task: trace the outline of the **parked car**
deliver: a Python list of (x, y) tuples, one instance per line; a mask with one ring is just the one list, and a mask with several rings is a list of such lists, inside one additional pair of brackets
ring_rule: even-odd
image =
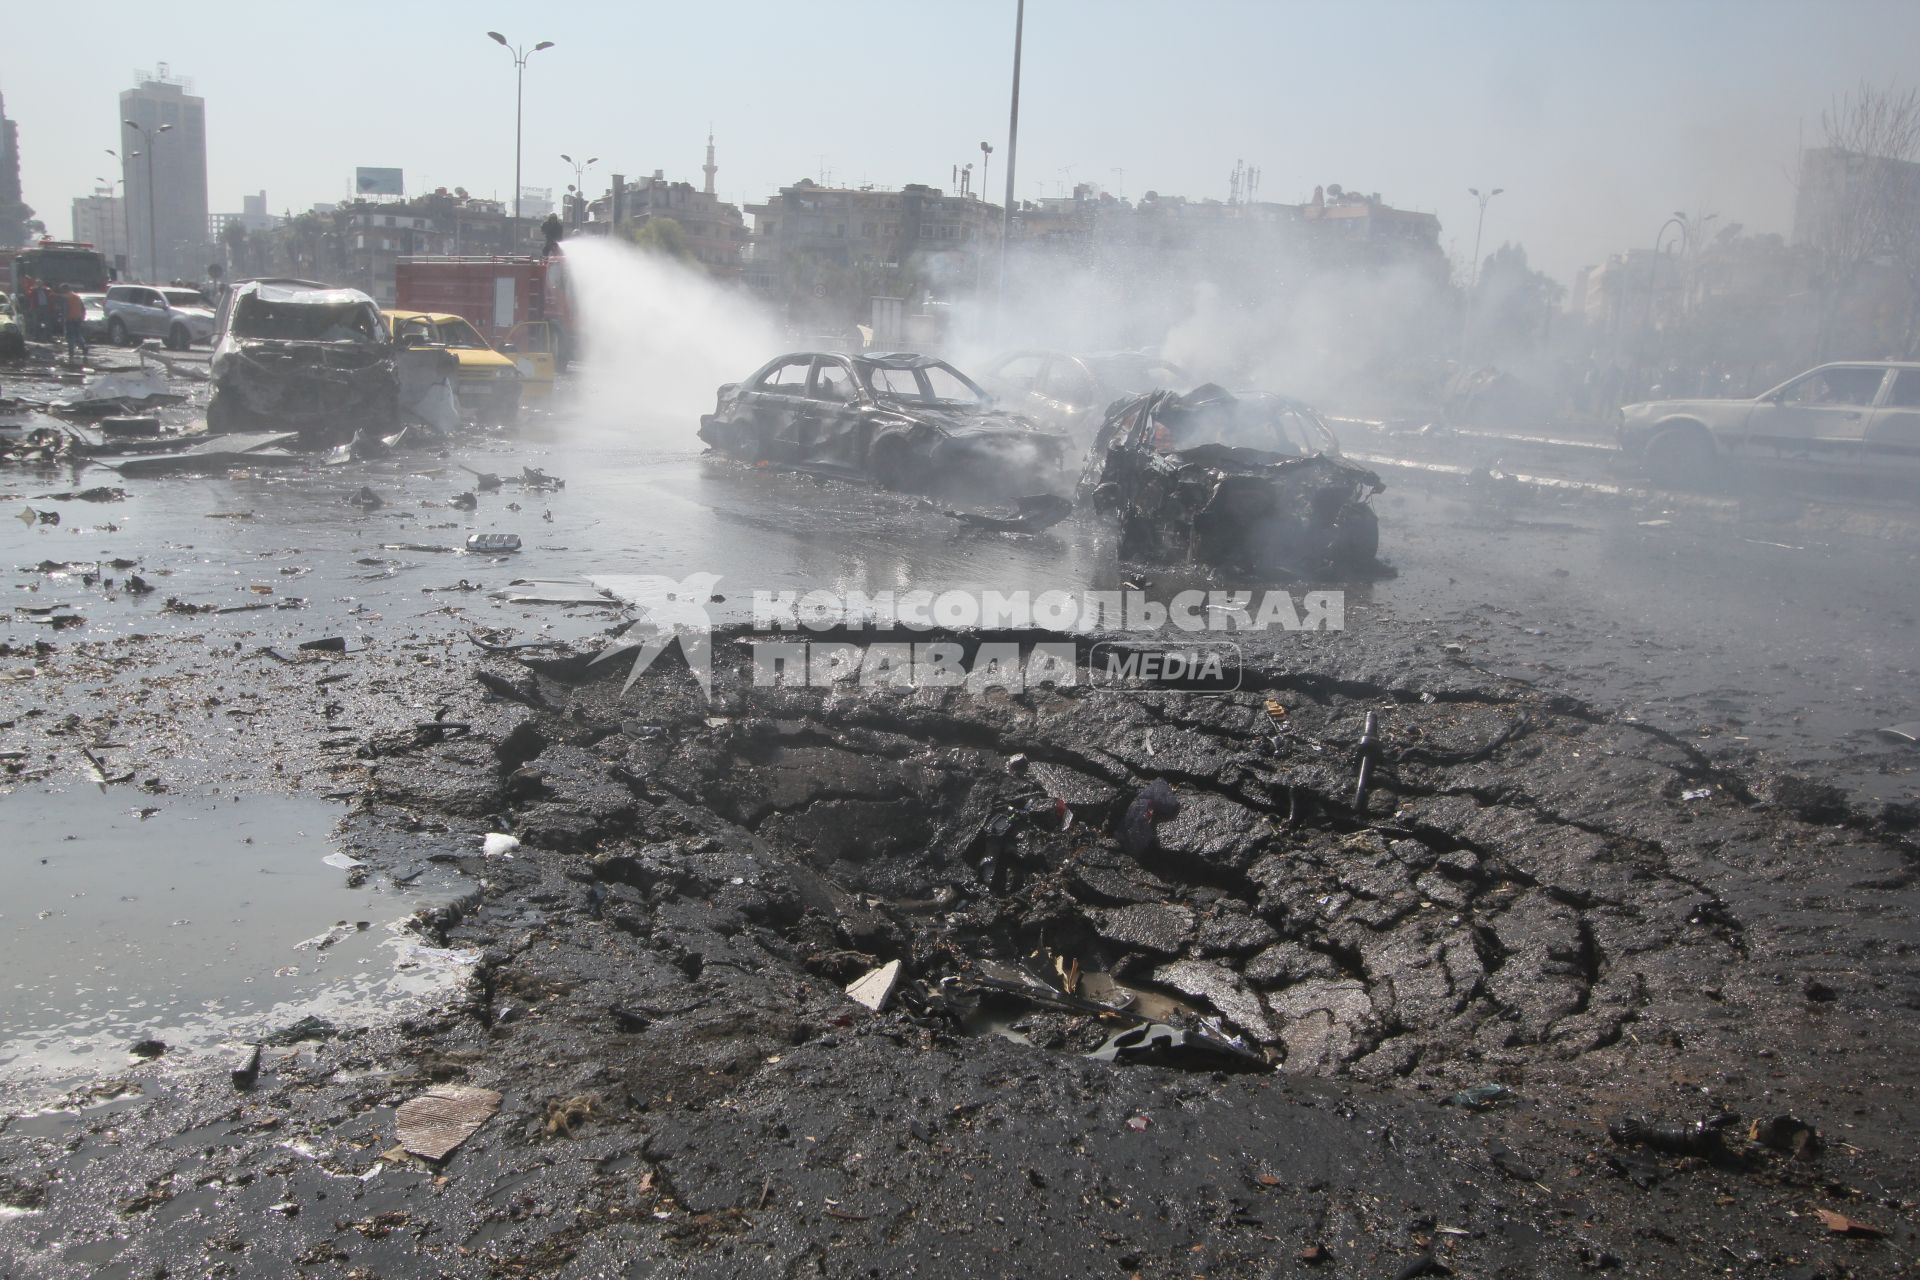
[(1094, 509), (1119, 521), (1123, 556), (1160, 562), (1200, 564), (1249, 570), (1366, 567), (1378, 557), (1379, 521), (1369, 499), (1385, 487), (1376, 473), (1337, 457), (1324, 447), (1331, 435), (1305, 405), (1273, 395), (1235, 396), (1209, 383), (1184, 395), (1164, 389), (1120, 401), (1107, 415), (1081, 481), (1081, 495)]
[(1078, 355), (1046, 350), (1023, 350), (1006, 353), (988, 364), (981, 383), (1007, 408), (1071, 435), (1083, 448), (1090, 443), (1104, 421), (1105, 409), (1117, 399), (1162, 388), (1185, 389), (1194, 385), (1193, 375), (1175, 363), (1143, 353), (1123, 352)]
[(377, 431), (391, 426), (397, 417), (399, 385), (391, 336), (378, 307), (366, 293), (299, 280), (261, 279), (237, 283), (223, 302), (210, 368), (214, 385), (208, 408), (209, 431), (299, 430), (315, 444), (332, 443), (362, 427)]
[(912, 491), (1034, 493), (1059, 486), (1070, 443), (1063, 434), (1037, 427), (1028, 419), (997, 409), (982, 388), (944, 361), (923, 354), (802, 352), (779, 356), (741, 382), (721, 386), (714, 413), (702, 417), (699, 436), (715, 449), (742, 458), (834, 473), (868, 475), (890, 488)]
[(453, 387), (463, 415), (487, 421), (506, 423), (517, 417), (522, 399), (522, 375), (514, 360), (494, 350), (471, 324), (456, 314), (390, 310), (383, 312), (396, 346), (403, 349), (427, 346), (445, 347), (457, 363)]
[(184, 350), (195, 343), (212, 343), (215, 329), (215, 313), (197, 289), (140, 285), (112, 285), (106, 290), (104, 306), (108, 341), (124, 346), (146, 338), (159, 338), (169, 349)]
[(110, 341), (108, 319), (105, 308), (105, 294), (97, 292), (81, 294), (85, 309), (83, 324), (85, 334), (89, 342), (103, 342)]
[(1618, 425), (1620, 447), (1657, 481), (1694, 485), (1715, 482), (1737, 463), (1782, 464), (1798, 468), (1873, 476), (1920, 470), (1920, 362), (1860, 361), (1823, 364), (1751, 399), (1666, 400), (1624, 405)]

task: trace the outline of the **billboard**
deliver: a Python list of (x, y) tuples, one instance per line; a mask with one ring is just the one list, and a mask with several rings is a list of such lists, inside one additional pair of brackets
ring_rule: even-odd
[(357, 167), (355, 192), (361, 196), (404, 196), (403, 170), (396, 168)]

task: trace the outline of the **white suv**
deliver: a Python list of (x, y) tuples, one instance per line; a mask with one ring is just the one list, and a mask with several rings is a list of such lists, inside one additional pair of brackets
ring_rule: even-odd
[(112, 285), (107, 291), (104, 305), (109, 342), (124, 346), (145, 338), (160, 338), (169, 349), (183, 350), (195, 343), (211, 343), (214, 331), (214, 312), (199, 292), (188, 288), (139, 285)]

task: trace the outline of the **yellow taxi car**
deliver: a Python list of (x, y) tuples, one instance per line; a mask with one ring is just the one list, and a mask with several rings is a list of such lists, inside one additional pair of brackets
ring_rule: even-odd
[(507, 422), (517, 417), (523, 393), (523, 377), (516, 361), (494, 350), (466, 319), (454, 314), (391, 310), (384, 313), (397, 347), (444, 346), (458, 363), (454, 390), (462, 411), (484, 421)]

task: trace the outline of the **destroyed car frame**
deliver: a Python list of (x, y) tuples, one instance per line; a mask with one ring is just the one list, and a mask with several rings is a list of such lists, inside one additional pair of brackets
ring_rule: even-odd
[(1210, 383), (1184, 395), (1161, 389), (1111, 405), (1082, 476), (1079, 494), (1097, 511), (1119, 521), (1123, 556), (1248, 570), (1362, 568), (1376, 561), (1379, 523), (1369, 498), (1385, 488), (1378, 474), (1332, 455), (1313, 428), (1320, 422), (1306, 406), (1276, 395), (1235, 396)]
[(297, 430), (312, 444), (331, 443), (360, 427), (385, 428), (396, 420), (399, 389), (392, 338), (376, 303), (364, 292), (301, 280), (276, 278), (242, 281), (226, 296), (220, 309), (210, 367), (214, 387), (208, 409), (208, 429), (217, 433), (270, 427)]
[(718, 451), (747, 460), (835, 474), (868, 476), (891, 489), (922, 492), (976, 489), (1004, 494), (1056, 487), (1070, 447), (1067, 437), (995, 408), (989, 396), (975, 383), (943, 360), (915, 353), (865, 353), (797, 352), (776, 357), (743, 381), (720, 386), (714, 413), (701, 417), (700, 438)]

